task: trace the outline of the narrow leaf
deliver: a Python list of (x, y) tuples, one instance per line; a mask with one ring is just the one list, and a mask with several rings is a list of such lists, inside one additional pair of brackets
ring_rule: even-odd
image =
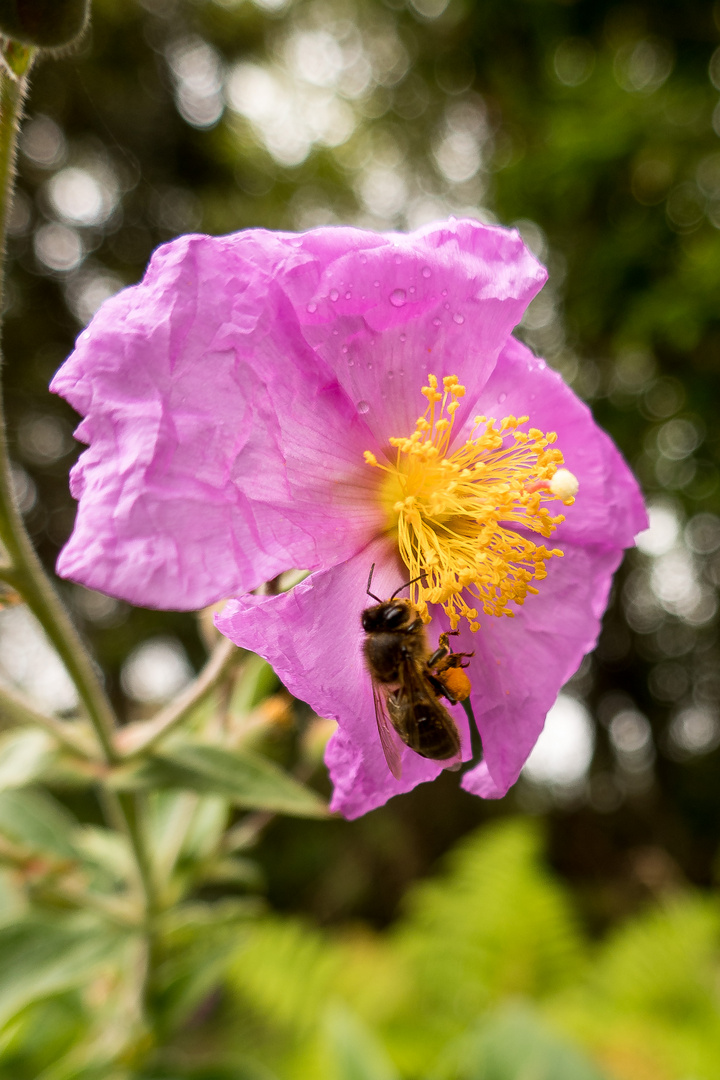
[(76, 825), (75, 821), (58, 803), (49, 796), (34, 790), (0, 790), (0, 830), (11, 842), (32, 852), (51, 855), (63, 859), (74, 859), (78, 854), (71, 838)]
[(172, 746), (136, 766), (122, 767), (112, 775), (110, 782), (117, 791), (150, 788), (176, 788), (224, 796), (237, 806), (249, 809), (261, 809), (303, 817), (324, 817), (327, 813), (326, 805), (319, 797), (264, 757), (245, 750), (227, 750), (211, 745), (185, 743)]
[(0, 737), (0, 790), (11, 788), (18, 788), (32, 782), (42, 774), (55, 756), (54, 739), (46, 732), (32, 728), (15, 730)]
[(0, 1027), (29, 1003), (84, 985), (102, 968), (112, 961), (127, 937), (105, 926), (77, 922), (73, 925), (40, 921), (35, 919), (18, 922), (0, 929)]
[(398, 1080), (398, 1075), (391, 1063), (384, 1049), (372, 1032), (362, 1024), (360, 1020), (343, 1006), (337, 1004), (329, 1009), (326, 1019), (326, 1029), (327, 1045), (333, 1064), (333, 1077), (339, 1080)]

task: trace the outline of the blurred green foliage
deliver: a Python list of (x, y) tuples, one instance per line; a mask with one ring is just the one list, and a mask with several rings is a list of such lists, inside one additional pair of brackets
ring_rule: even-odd
[[(140, 1031), (132, 1041), (133, 1003), (121, 1001), (129, 966), (138, 961), (129, 932), (99, 935), (90, 916), (58, 916), (43, 923), (41, 935), (26, 920), (0, 930), (6, 965), (0, 978), (0, 1009), (7, 1020), (0, 1064), (2, 1078), (133, 1077), (139, 1080), (245, 1080), (312, 1080), (319, 1076), (332, 1080), (640, 1080), (714, 1080), (720, 1055), (718, 988), (720, 915), (716, 904), (696, 891), (680, 890), (624, 923), (599, 944), (587, 937), (567, 887), (543, 865), (541, 829), (517, 817), (469, 835), (452, 854), (438, 879), (411, 888), (397, 924), (382, 934), (353, 924), (330, 932), (315, 929), (304, 920), (268, 914), (253, 918), (246, 904), (192, 905), (163, 928), (158, 982), (150, 991), (161, 1039), (153, 1047)], [(124, 1016), (124, 1054), (112, 1041)], [(24, 981), (17, 977), (20, 966), (35, 973)]]

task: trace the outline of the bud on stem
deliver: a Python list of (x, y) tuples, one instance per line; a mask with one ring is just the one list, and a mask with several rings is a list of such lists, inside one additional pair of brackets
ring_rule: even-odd
[(31, 46), (48, 49), (54, 49), (69, 45), (79, 37), (87, 24), (91, 0), (0, 0), (0, 34), (15, 41)]

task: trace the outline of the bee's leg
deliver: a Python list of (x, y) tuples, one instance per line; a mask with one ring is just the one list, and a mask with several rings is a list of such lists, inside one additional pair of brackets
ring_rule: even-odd
[(459, 634), (459, 631), (454, 631), (444, 632), (439, 635), (438, 647), (427, 660), (428, 667), (433, 668), (437, 666), (439, 662), (447, 657), (452, 651), (448, 639), (451, 635), (455, 636)]
[(445, 668), (467, 668), (470, 664), (466, 662), (462, 662), (464, 658), (472, 658), (474, 655), (474, 651), (469, 653), (450, 653), (446, 659), (444, 665)]
[(445, 697), (450, 704), (453, 705), (457, 704), (457, 699), (442, 682), (433, 675), (429, 670), (427, 673), (427, 677), (437, 697)]

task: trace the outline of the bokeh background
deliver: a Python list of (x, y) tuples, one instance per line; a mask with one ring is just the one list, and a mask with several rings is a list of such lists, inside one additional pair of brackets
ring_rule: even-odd
[[(651, 525), (617, 577), (598, 648), (564, 689), (521, 781), (504, 800), (488, 804), (464, 794), (450, 773), (354, 823), (276, 819), (259, 831), (255, 870), (244, 885), (274, 912), (250, 946), (254, 990), (237, 977), (239, 999), (209, 982), (191, 1031), (161, 1076), (302, 1076), (322, 1002), (353, 1000), (363, 1023), (337, 1004), (324, 1076), (338, 1075), (345, 1046), (365, 1046), (374, 1069), (347, 1077), (425, 1076), (432, 1016), (445, 1034), (459, 1018), (499, 1017), (431, 1075), (502, 1080), (534, 1076), (506, 1048), (553, 1047), (557, 1029), (584, 1046), (594, 1065), (556, 1048), (551, 1078), (706, 1079), (720, 1076), (720, 1015), (716, 999), (720, 957), (716, 862), (720, 809), (720, 509), (718, 407), (720, 395), (720, 7), (700, 0), (382, 0), (94, 0), (91, 31), (70, 55), (40, 64), (34, 74), (19, 158), (19, 188), (11, 225), (5, 377), (15, 478), (27, 525), (48, 567), (71, 530), (74, 514), (66, 476), (78, 453), (72, 410), (47, 393), (48, 382), (103, 299), (140, 278), (153, 247), (183, 231), (222, 233), (254, 226), (296, 230), (335, 222), (402, 231), (454, 213), (517, 227), (551, 274), (527, 313), (518, 334), (564, 376), (622, 448), (647, 494)], [(128, 718), (145, 717), (187, 681), (206, 656), (204, 628), (195, 615), (144, 611), (65, 583), (62, 590), (105, 672), (113, 697)], [(0, 611), (0, 674), (53, 709), (72, 712), (75, 692), (22, 607)], [(264, 672), (263, 749), (328, 792), (319, 755), (327, 729)], [(392, 1010), (406, 957), (413, 957), (419, 1000), (400, 1021)], [(39, 1062), (10, 1045), (7, 1077), (39, 1076)], [(85, 821), (100, 819), (91, 796), (59, 791), (59, 797)], [(460, 1065), (475, 1046), (481, 1065)]]

